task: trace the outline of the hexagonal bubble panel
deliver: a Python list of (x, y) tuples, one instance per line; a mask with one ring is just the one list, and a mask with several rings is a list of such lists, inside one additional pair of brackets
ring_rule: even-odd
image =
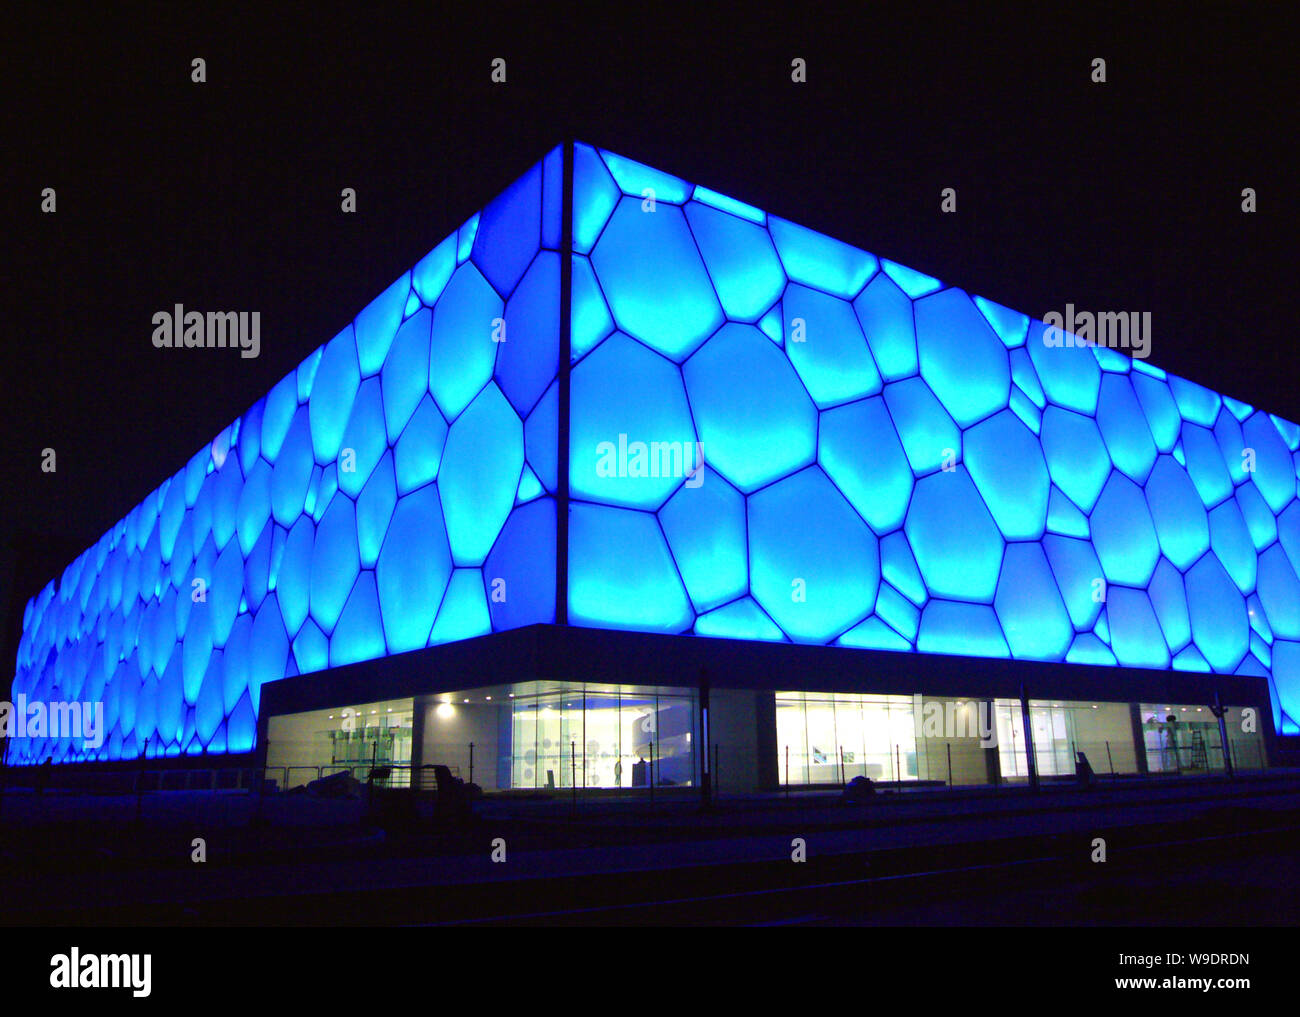
[(1029, 355), (1023, 347), (1010, 352), (1009, 357), (1011, 368), (1013, 385), (1023, 393), (1040, 412), (1046, 407), (1046, 397), (1039, 382)]
[(628, 158), (602, 149), (600, 154), (615, 181), (624, 194), (658, 202), (682, 203), (686, 201), (691, 192), (690, 185), (681, 179)]
[(290, 645), (299, 674), (306, 674), (325, 669), (329, 666), (329, 640), (316, 624), (308, 620)]
[[(1209, 429), (1185, 422), (1181, 428), (1180, 436), (1187, 470), (1203, 503), (1208, 507), (1216, 505), (1230, 497), (1233, 491), (1233, 483), (1222, 457), (1217, 441)], [(1141, 376), (1134, 376), (1135, 383)]]
[(497, 631), (537, 623), (555, 621), (555, 540), (556, 512), (554, 499), (544, 498), (515, 508), (507, 519), (483, 567), (484, 579), (489, 592), (489, 608), (493, 629)]
[(696, 485), (683, 484), (659, 512), (660, 521), (674, 559), (696, 612), (708, 611), (743, 594), (749, 585), (745, 498), (716, 473), (705, 466)]
[(1041, 412), (1018, 386), (1013, 385), (1011, 390), (1009, 404), (1011, 411), (1037, 435), (1041, 432)]
[(1138, 401), (1146, 417), (1149, 428), (1158, 449), (1162, 452), (1172, 451), (1184, 426), (1176, 404), (1166, 382), (1135, 371), (1131, 377), (1131, 383)]
[(1208, 518), (1193, 484), (1186, 471), (1170, 456), (1160, 455), (1146, 483), (1146, 499), (1163, 552), (1180, 571), (1189, 568), (1210, 546)]
[(386, 453), (366, 483), (357, 500), (356, 517), (360, 563), (365, 568), (375, 567), (397, 498), (396, 483), (391, 453)]
[(1153, 572), (1160, 554), (1160, 543), (1141, 489), (1121, 474), (1113, 473), (1090, 516), (1093, 542), (1108, 581), (1138, 587), (1145, 587)]
[(755, 327), (728, 323), (685, 363), (683, 372), (705, 460), (742, 491), (746, 493), (812, 462), (816, 454), (817, 411), (784, 354)]
[(1300, 569), (1300, 502), (1292, 502), (1277, 519), (1279, 539), (1293, 566)]
[(425, 395), (394, 446), (394, 466), (399, 493), (407, 493), (433, 480), (438, 474), (442, 461), (448, 428), (440, 410), (431, 397)]
[(429, 639), (430, 645), (484, 635), (492, 632), (481, 572), (475, 568), (459, 568), (454, 571)]
[(882, 398), (874, 397), (823, 412), (820, 420), (818, 461), (843, 494), (877, 533), (886, 533), (901, 526), (912, 491), (913, 477), (908, 461)]
[(1266, 613), (1267, 621), (1275, 637), (1285, 639), (1300, 639), (1300, 581), (1280, 545), (1276, 544), (1267, 549), (1258, 559), (1258, 597)]
[(404, 322), (398, 330), (382, 369), (381, 379), (385, 425), (388, 442), (396, 441), (422, 399), (428, 392), (429, 361), (431, 337), (432, 312), (426, 308), (419, 311)]
[(525, 446), (526, 460), (546, 489), (554, 493), (557, 488), (558, 400), (558, 379), (548, 387), (547, 391), (525, 421)]
[(959, 426), (966, 427), (1008, 405), (1010, 386), (1010, 367), (1006, 348), (967, 295), (955, 288), (915, 301), (917, 341), (921, 374)]
[(456, 255), (457, 237), (453, 232), (413, 267), (411, 280), (413, 287), (425, 306), (433, 306), (445, 287), (456, 267)]
[(590, 257), (618, 327), (677, 362), (684, 359), (724, 322), (724, 315), (682, 210), (672, 205), (658, 205), (654, 212), (643, 211), (640, 199), (623, 197)]
[(1273, 648), (1272, 677), (1275, 695), (1274, 708), (1275, 724), (1281, 734), (1300, 734), (1300, 727), (1292, 718), (1300, 714), (1300, 642), (1288, 641), (1278, 641)]
[(248, 645), (247, 697), (254, 704), (260, 702), (260, 690), (263, 685), (284, 677), (289, 651), (289, 642), (275, 596), (268, 596), (254, 619)]
[(615, 329), (614, 321), (601, 291), (589, 259), (575, 254), (572, 258), (571, 305), (571, 358), (574, 363), (593, 349)]
[(879, 266), (874, 256), (842, 242), (775, 216), (769, 216), (769, 231), (788, 276), (792, 280), (849, 300), (857, 296)]
[(1030, 320), (1027, 315), (1008, 308), (980, 296), (976, 296), (972, 298), (977, 307), (1005, 345), (1010, 349), (1024, 345)]
[(919, 372), (912, 301), (886, 274), (877, 274), (854, 301), (853, 306), (880, 373), (886, 381), (900, 380)]
[(575, 251), (585, 254), (592, 249), (621, 196), (619, 188), (597, 152), (589, 146), (579, 143), (574, 145), (573, 186), (573, 241)]
[(882, 578), (893, 587), (905, 595), (913, 604), (920, 605), (924, 603), (928, 595), (905, 534), (901, 532), (896, 532), (884, 537), (880, 544)]
[(505, 313), (506, 336), (497, 352), (496, 379), (501, 389), (521, 417), (526, 416), (541, 397), (557, 372), (560, 337), (560, 256), (552, 252), (541, 252), (507, 302)]
[(1090, 535), (1090, 527), (1087, 519), (1080, 510), (1069, 501), (1059, 489), (1052, 486), (1048, 503), (1047, 530), (1061, 535), (1080, 537), (1087, 539)]
[(826, 643), (870, 614), (874, 608), (879, 578), (879, 553), (876, 538), (818, 467), (811, 467), (751, 495), (748, 506), (751, 588), (758, 603), (795, 642)]
[[(571, 505), (570, 536), (569, 618), (572, 624), (643, 631), (682, 632), (693, 624), (695, 616), (655, 515), (646, 512), (576, 502)], [(628, 547), (637, 547), (637, 555), (628, 556)]]
[(780, 296), (786, 280), (781, 264), (768, 232), (760, 225), (696, 201), (692, 201), (685, 206), (685, 213), (726, 318), (739, 321), (756, 321)]
[(798, 284), (792, 284), (786, 289), (783, 301), (785, 324), (785, 348), (788, 356), (815, 402), (823, 408), (880, 392), (882, 381), (850, 303)]
[(1185, 580), (1192, 635), (1198, 649), (1215, 671), (1228, 671), (1236, 667), (1248, 651), (1249, 639), (1249, 624), (1244, 602), (1223, 567), (1213, 555), (1206, 555), (1188, 570)]
[(1090, 415), (1096, 411), (1102, 372), (1089, 346), (1066, 345), (1073, 337), (1049, 329), (1042, 321), (1031, 321), (1025, 345), (1048, 401), (1059, 407)]
[(384, 632), (389, 652), (398, 653), (423, 647), (427, 642), (452, 570), (451, 554), (442, 520), (442, 507), (436, 487), (429, 485), (400, 499), (393, 513), (375, 571)]
[(696, 621), (694, 631), (695, 635), (722, 638), (769, 641), (782, 641), (785, 637), (780, 629), (751, 598), (745, 597), (699, 616)]
[(1236, 489), (1234, 497), (1246, 523), (1257, 551), (1262, 550), (1270, 545), (1278, 536), (1277, 521), (1255, 485), (1243, 484)]
[(310, 577), (310, 614), (326, 632), (333, 629), (359, 571), (359, 563), (354, 504), (345, 495), (338, 495), (332, 499), (317, 531), (312, 554)]
[(1009, 540), (1037, 540), (1045, 530), (1050, 484), (1048, 473), (1037, 438), (1012, 412), (1003, 411), (971, 428), (964, 435), (964, 463), (1005, 538)]
[(314, 458), (307, 407), (302, 407), (295, 415), (274, 466), (271, 482), (271, 503), (273, 518), (282, 526), (290, 526), (303, 512), (314, 463)]
[(882, 584), (878, 594), (875, 613), (910, 643), (915, 641), (917, 635), (920, 612), (910, 601), (887, 584)]
[(463, 264), (457, 269), (434, 310), (429, 363), (429, 388), (446, 418), (453, 421), (493, 376), (498, 343), (493, 340), (504, 312), (502, 300), (473, 264)]
[(909, 297), (915, 299), (929, 294), (941, 289), (943, 284), (936, 278), (886, 259), (881, 259), (881, 268)]
[(1148, 593), (1164, 634), (1165, 640), (1171, 651), (1177, 653), (1187, 646), (1192, 638), (1185, 585), (1182, 575), (1167, 559), (1162, 559), (1158, 565), (1148, 589)]
[(1170, 663), (1170, 653), (1157, 617), (1145, 591), (1121, 586), (1111, 586), (1107, 592), (1107, 612), (1111, 634), (1111, 645), (1120, 666), (1166, 668)]
[(385, 651), (382, 622), (374, 574), (367, 570), (360, 574), (343, 608), (330, 640), (330, 667), (336, 667), (381, 656)]
[(453, 559), (457, 565), (481, 566), (513, 506), (516, 487), (524, 461), (523, 425), (498, 388), (493, 384), (487, 387), (452, 426), (448, 435), (439, 480), (443, 512)]
[(1254, 470), (1252, 479), (1273, 514), (1281, 512), (1296, 495), (1296, 469), (1286, 444), (1267, 414), (1256, 412), (1241, 425), (1246, 448), (1254, 450)]
[(1105, 602), (1105, 582), (1100, 563), (1092, 545), (1088, 541), (1049, 534), (1044, 537), (1042, 544), (1073, 625), (1079, 631), (1091, 630), (1097, 622)]
[(907, 515), (904, 529), (929, 592), (933, 597), (990, 602), (994, 597), (1003, 556), (1004, 540), (968, 475), (963, 471), (933, 474), (918, 480)]
[(1219, 395), (1195, 383), (1174, 375), (1168, 375), (1167, 380), (1183, 419), (1207, 427), (1214, 426), (1222, 401)]
[(923, 380), (918, 377), (886, 385), (884, 398), (913, 471), (918, 474), (930, 473), (960, 459), (962, 446), (961, 433), (952, 419)]
[(1138, 483), (1144, 483), (1156, 460), (1157, 450), (1146, 423), (1146, 418), (1141, 409), (1128, 378), (1108, 373), (1101, 382), (1097, 413), (1097, 422), (1115, 467)]
[(1038, 543), (1014, 543), (1007, 547), (994, 600), (994, 607), (1013, 657), (1043, 660), (1061, 660), (1073, 642), (1074, 630), (1046, 556)]
[(343, 434), (336, 471), (338, 487), (353, 499), (358, 495), (381, 458), (387, 451), (383, 404), (380, 380), (374, 376), (363, 382), (354, 402), (351, 415)]
[(359, 313), (349, 331), (355, 331), (356, 357), (361, 376), (368, 377), (378, 372), (383, 365), (393, 342), (411, 290), (411, 273), (405, 273)]
[[(700, 456), (681, 372), (673, 362), (618, 332), (573, 368), (571, 377), (570, 418), (570, 482), (573, 496), (636, 508), (656, 509), (699, 463)], [(608, 398), (608, 393), (619, 393), (617, 400)]]
[(1005, 657), (1011, 655), (992, 606), (934, 599), (923, 609), (917, 639), (917, 649), (922, 652), (981, 657)]
[(542, 183), (542, 164), (537, 163), (484, 209), (481, 214), (471, 256), (473, 261), (499, 294), (508, 295), (515, 289), (540, 246)]

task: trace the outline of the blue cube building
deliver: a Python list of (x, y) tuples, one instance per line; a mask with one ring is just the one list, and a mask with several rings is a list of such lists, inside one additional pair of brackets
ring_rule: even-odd
[(11, 701), (103, 703), (100, 744), (56, 731), (10, 740), (9, 763), (110, 763), (141, 758), (264, 762), (285, 785), (382, 760), (403, 774), (430, 763), (452, 764), (486, 788), (719, 784), (736, 790), (870, 778), (967, 783), (1072, 775), (1080, 751), (1100, 773), (1197, 772), (1267, 765), (1275, 734), (1300, 734), (1300, 426), (1100, 345), (1074, 344), (1026, 315), (630, 159), (580, 143), (556, 148), (395, 282), (107, 532), (26, 606)]

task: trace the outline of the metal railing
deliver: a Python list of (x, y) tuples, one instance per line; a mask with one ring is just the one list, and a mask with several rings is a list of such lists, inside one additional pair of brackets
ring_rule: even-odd
[[(783, 788), (837, 788), (860, 776), (885, 785), (1003, 786), (1027, 783), (1030, 779), (1025, 745), (982, 747), (970, 740), (928, 740), (923, 745), (894, 743), (869, 753), (841, 746), (815, 753), (787, 745), (781, 747), (778, 758), (779, 782)], [(1167, 746), (1157, 749), (1134, 745), (1131, 741), (1070, 741), (1034, 747), (1034, 771), (1038, 779), (1051, 782), (1073, 781), (1079, 779), (1078, 753), (1084, 753), (1095, 778), (1120, 779), (1227, 774), (1223, 750), (1220, 744), (1204, 743), (1195, 756), (1189, 746)], [(1269, 770), (1262, 740), (1229, 740), (1228, 753), (1234, 774), (1256, 774)]]

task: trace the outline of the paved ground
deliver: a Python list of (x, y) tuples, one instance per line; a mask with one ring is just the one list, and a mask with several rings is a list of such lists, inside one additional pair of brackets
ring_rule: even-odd
[[(275, 795), (259, 803), (245, 795), (165, 792), (141, 799), (10, 793), (0, 820), (0, 873), (10, 888), (4, 919), (12, 923), (169, 923), (374, 924), (476, 921), (599, 923), (790, 922), (812, 924), (998, 924), (1201, 921), (1252, 924), (1299, 920), (1300, 778), (1279, 771), (1261, 779), (1131, 783), (1087, 791), (1071, 788), (887, 795), (868, 805), (845, 805), (832, 793), (728, 799), (703, 812), (693, 797), (645, 800), (484, 800), (465, 829), (439, 829), (424, 819), (378, 827), (363, 825), (363, 803)], [(207, 862), (190, 860), (196, 836), (206, 842)], [(1097, 837), (1106, 841), (1107, 861), (1094, 861)], [(795, 862), (798, 838), (806, 861)]]

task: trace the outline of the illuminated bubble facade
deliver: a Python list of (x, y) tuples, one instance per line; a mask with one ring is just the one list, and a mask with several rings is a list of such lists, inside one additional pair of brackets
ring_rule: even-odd
[[(1042, 322), (718, 194), (596, 149), (577, 145), (575, 191), (572, 498), (585, 504), (570, 520), (575, 548), (625, 535), (626, 545), (600, 558), (571, 558), (571, 621), (585, 625), (752, 639), (1269, 676), (1278, 732), (1299, 733), (1300, 504), (1297, 500), (1300, 427), (1110, 349), (1059, 344)], [(634, 440), (699, 451), (703, 481), (595, 476), (595, 433), (578, 423), (600, 418), (600, 438)]]
[[(245, 753), (255, 746), (261, 687), (283, 678), (535, 623), (770, 641), (1250, 675), (1270, 680), (1276, 730), (1300, 734), (1300, 426), (1111, 350), (1054, 343), (1043, 323), (715, 192), (580, 143), (572, 158), (572, 249), (562, 231), (563, 153), (559, 147), (394, 283), (36, 595), (25, 608), (13, 695), (41, 701), (103, 700), (108, 735), (98, 751), (66, 738), (13, 741), (11, 762)], [(568, 604), (556, 611), (557, 506), (568, 495)], [(569, 362), (561, 365), (564, 258), (569, 257)], [(568, 432), (569, 477), (559, 477), (559, 443)]]
[(554, 401), (559, 361), (563, 156), (559, 147), (386, 289), (339, 332), (127, 515), (26, 605), (13, 694), (45, 702), (103, 700), (106, 736), (99, 750), (85, 749), (82, 739), (25, 738), (11, 742), (10, 762), (102, 760), (248, 752), (255, 746), (261, 689), (279, 679), (529, 624), (555, 621), (555, 450), (559, 439)]

